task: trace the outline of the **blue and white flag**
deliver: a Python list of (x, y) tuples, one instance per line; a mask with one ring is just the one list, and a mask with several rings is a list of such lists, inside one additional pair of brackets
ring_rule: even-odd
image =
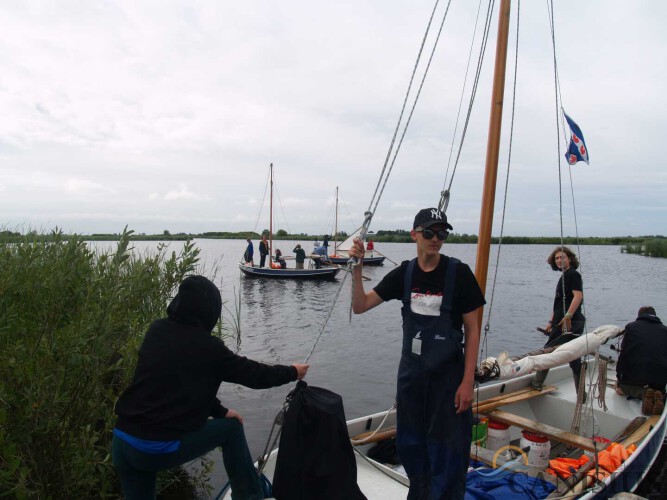
[(581, 129), (579, 127), (564, 111), (563, 113), (571, 132), (571, 138), (568, 151), (566, 152), (565, 157), (567, 161), (570, 165), (573, 165), (580, 161), (583, 161), (589, 164), (589, 159), (588, 152)]

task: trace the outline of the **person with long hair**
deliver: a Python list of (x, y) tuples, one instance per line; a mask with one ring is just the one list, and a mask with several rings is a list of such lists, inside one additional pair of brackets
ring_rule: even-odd
[[(551, 316), (545, 328), (549, 336), (545, 347), (551, 347), (563, 344), (579, 336), (584, 332), (585, 324), (585, 318), (582, 312), (583, 300), (583, 280), (578, 270), (579, 262), (575, 253), (565, 246), (558, 246), (552, 251), (547, 260), (552, 270), (562, 272), (556, 288)], [(582, 363), (580, 358), (569, 363), (573, 373), (575, 386), (578, 392)], [(549, 370), (544, 370), (537, 373), (531, 385), (534, 389), (541, 390)]]

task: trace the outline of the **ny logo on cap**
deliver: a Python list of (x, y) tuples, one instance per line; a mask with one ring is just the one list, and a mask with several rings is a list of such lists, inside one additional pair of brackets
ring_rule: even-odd
[(431, 212), (431, 216), (433, 219), (437, 219), (442, 220), (442, 216), (440, 211), (436, 209), (432, 209)]

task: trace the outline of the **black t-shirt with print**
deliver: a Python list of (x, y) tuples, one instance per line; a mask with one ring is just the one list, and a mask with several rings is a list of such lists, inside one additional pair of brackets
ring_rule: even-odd
[[(426, 315), (437, 316), (442, 302), (443, 290), (449, 261), (449, 257), (441, 254), (438, 265), (433, 271), (427, 272), (422, 271), (417, 262), (412, 280), (411, 303), (411, 310), (416, 313)], [(454, 328), (461, 329), (462, 321), (462, 315), (473, 311), (486, 303), (480, 288), (469, 266), (463, 263), (459, 263), (456, 269), (456, 279), (452, 307), (452, 318)], [(403, 261), (400, 266), (388, 273), (373, 290), (385, 301), (393, 299), (403, 300), (403, 293), (405, 272), (409, 261)]]

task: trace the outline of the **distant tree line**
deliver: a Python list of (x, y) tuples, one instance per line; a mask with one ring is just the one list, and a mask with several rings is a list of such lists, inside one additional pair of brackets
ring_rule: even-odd
[[(622, 252), (664, 257), (667, 252), (667, 237), (660, 235), (639, 236), (581, 237), (577, 238), (570, 236), (564, 237), (562, 242), (567, 245), (623, 245)], [(178, 240), (185, 241), (195, 239), (246, 239), (259, 240), (263, 234), (269, 234), (268, 228), (259, 233), (254, 231), (187, 233), (183, 232), (175, 233), (165, 230), (159, 234), (131, 233), (130, 240), (141, 241), (165, 241)], [(408, 243), (412, 242), (410, 231), (402, 229), (395, 230), (380, 230), (367, 236), (375, 242)], [(503, 236), (502, 243), (516, 245), (530, 245), (534, 244), (555, 245), (561, 244), (561, 238), (557, 236), (540, 237), (536, 236)], [(333, 235), (318, 234), (310, 235), (306, 233), (289, 233), (283, 229), (278, 229), (273, 236), (274, 240), (322, 241), (326, 235), (330, 241), (334, 240)], [(120, 239), (122, 233), (94, 233), (89, 235), (63, 235), (62, 238), (75, 237), (82, 237), (88, 241), (116, 241)], [(464, 233), (451, 233), (447, 239), (448, 243), (461, 243), (476, 244), (478, 239), (477, 235)], [(0, 240), (5, 241), (23, 238), (20, 232), (0, 231)], [(341, 231), (334, 238), (341, 242), (349, 236), (346, 232)], [(45, 236), (32, 231), (27, 234), (37, 239)], [(492, 244), (498, 244), (500, 239), (492, 236)]]

